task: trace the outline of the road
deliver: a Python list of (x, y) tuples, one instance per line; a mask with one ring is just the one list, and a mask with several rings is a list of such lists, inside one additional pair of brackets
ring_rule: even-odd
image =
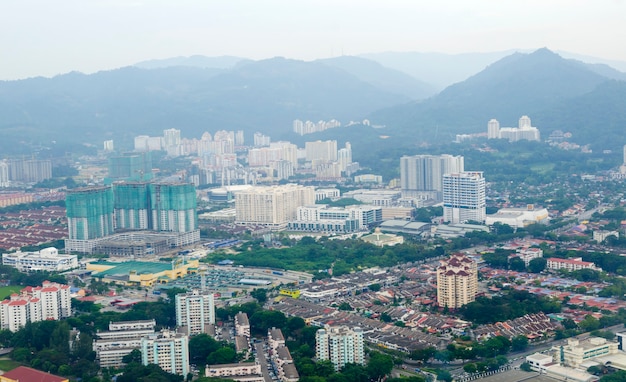
[(265, 382), (272, 382), (272, 379), (268, 371), (268, 366), (269, 364), (265, 355), (265, 353), (263, 347), (263, 342), (259, 342), (254, 345), (256, 350), (256, 354), (257, 360), (261, 367), (261, 371)]

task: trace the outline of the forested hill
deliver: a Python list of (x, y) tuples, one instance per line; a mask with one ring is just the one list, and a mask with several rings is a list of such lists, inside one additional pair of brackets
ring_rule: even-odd
[(360, 120), (374, 110), (409, 101), (409, 97), (383, 90), (339, 68), (321, 63), (274, 58), (268, 60), (243, 62), (231, 69), (217, 69), (177, 66), (147, 70), (135, 67), (130, 67), (88, 75), (72, 73), (51, 78), (35, 78), (17, 81), (0, 81), (0, 133), (3, 137), (0, 148), (9, 153), (19, 143), (26, 145), (48, 145), (52, 141), (69, 141), (99, 144), (101, 140), (114, 138), (118, 142), (130, 142), (135, 135), (161, 135), (165, 128), (180, 128), (186, 137), (200, 137), (204, 131), (231, 130), (243, 130), (249, 138), (256, 130), (273, 136), (290, 130), (294, 119), (327, 120), (335, 118), (341, 121)]
[[(576, 114), (584, 120), (594, 118), (603, 119), (611, 125), (604, 128), (615, 128), (624, 122), (620, 114), (610, 118), (594, 113), (603, 111), (605, 103), (612, 104), (621, 102), (619, 88), (624, 84), (620, 82), (611, 87), (604, 84), (610, 80), (579, 61), (567, 60), (546, 49), (541, 49), (530, 54), (516, 53), (504, 58), (463, 82), (450, 86), (439, 94), (422, 102), (406, 104), (373, 113), (370, 119), (387, 126), (388, 135), (394, 136), (413, 137), (418, 141), (452, 140), (456, 134), (486, 132), (487, 121), (493, 118), (499, 119), (501, 126), (517, 126), (517, 120), (523, 115), (529, 115), (535, 126), (539, 127), (544, 136), (557, 129), (573, 132), (575, 136), (582, 136), (589, 128), (583, 121), (572, 121), (571, 115)], [(596, 110), (588, 108), (579, 108), (581, 102), (590, 102)], [(579, 114), (588, 110), (584, 116)]]

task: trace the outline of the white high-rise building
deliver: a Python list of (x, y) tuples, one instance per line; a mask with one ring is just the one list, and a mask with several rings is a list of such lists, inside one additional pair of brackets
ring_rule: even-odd
[(164, 331), (142, 338), (141, 342), (142, 364), (146, 366), (150, 364), (155, 364), (168, 373), (186, 376), (189, 372), (189, 367), (188, 336), (180, 333), (164, 330)]
[(176, 129), (167, 129), (163, 131), (163, 146), (169, 156), (174, 157), (182, 155), (181, 134), (180, 130)]
[(532, 127), (530, 118), (527, 116), (525, 115), (521, 117), (518, 122), (518, 128), (521, 129), (527, 129)]
[(439, 306), (455, 309), (474, 301), (478, 290), (477, 271), (477, 264), (473, 261), (462, 254), (456, 254), (451, 256), (448, 260), (441, 261), (441, 265), (437, 268), (437, 298)]
[(163, 138), (164, 146), (166, 147), (180, 145), (181, 141), (181, 131), (177, 129), (171, 128), (173, 129), (167, 129), (163, 131)]
[(253, 136), (253, 143), (255, 147), (264, 146), (269, 146), (271, 142), (271, 138), (259, 132), (256, 132)]
[(442, 200), (443, 182), (443, 176), (446, 174), (464, 171), (464, 156), (441, 155), (428, 155), (402, 156), (400, 165), (401, 169), (400, 177), (402, 197), (427, 199)]
[(312, 142), (305, 142), (306, 158), (306, 162), (312, 162), (318, 160), (323, 161), (327, 161), (332, 162), (337, 161), (337, 140), (319, 141)]
[(499, 139), (500, 137), (500, 126), (498, 120), (495, 119), (491, 119), (488, 123), (488, 139)]
[(327, 326), (323, 329), (319, 329), (316, 333), (316, 356), (318, 360), (330, 360), (337, 371), (342, 369), (346, 364), (353, 363), (363, 365), (365, 362), (364, 357), (363, 332), (361, 328), (357, 327), (349, 328), (344, 326), (338, 327), (333, 327)]
[(9, 187), (9, 165), (5, 162), (7, 161), (0, 161), (0, 187)]
[(181, 327), (186, 334), (193, 335), (203, 333), (207, 333), (210, 325), (215, 323), (215, 317), (214, 296), (213, 292), (205, 291), (194, 289), (193, 291), (182, 294), (177, 294), (175, 299), (176, 313), (176, 320), (177, 326)]
[(243, 146), (244, 144), (244, 134), (243, 130), (239, 130), (235, 132), (235, 145), (238, 146)]
[(160, 151), (163, 147), (163, 137), (152, 137), (144, 135), (134, 137), (134, 150), (143, 152), (148, 151)]
[(250, 149), (248, 152), (248, 165), (251, 167), (256, 167), (269, 166), (272, 161), (286, 160), (290, 162), (293, 168), (297, 167), (297, 146), (288, 142), (281, 141), (270, 143), (269, 147), (263, 147)]
[(278, 160), (276, 161), (271, 161), (269, 165), (272, 170), (274, 174), (273, 175), (275, 179), (281, 180), (285, 180), (295, 175), (294, 167), (292, 163), (286, 160)]
[(486, 207), (485, 180), (482, 172), (461, 172), (447, 174), (443, 176), (443, 187), (444, 221), (454, 223), (462, 223), (470, 221), (484, 222), (486, 217)]
[(315, 204), (315, 192), (313, 187), (308, 187), (295, 184), (286, 184), (288, 185), (273, 186), (269, 187), (259, 186), (244, 190), (236, 194), (235, 204), (236, 212), (236, 222), (240, 224), (252, 224), (263, 225), (274, 228), (284, 228), (290, 220), (294, 220), (297, 215), (297, 208), (301, 206)]
[(57, 320), (71, 316), (71, 306), (70, 289), (69, 285), (54, 283), (46, 281), (39, 287), (27, 287), (22, 290), (20, 295), (16, 294), (12, 294), (9, 299), (4, 300), (0, 304), (0, 329), (6, 329), (14, 332), (25, 326), (29, 322), (35, 322), (45, 320)]
[(345, 172), (348, 167), (352, 162), (352, 155), (351, 144), (348, 142), (346, 142), (345, 147), (341, 149), (338, 150), (337, 155), (339, 164), (342, 172)]
[(500, 128), (499, 123), (496, 119), (491, 119), (488, 123), (488, 139), (507, 139), (511, 142), (515, 142), (521, 140), (540, 141), (540, 133), (538, 129), (531, 124), (531, 119), (527, 116), (522, 116), (518, 122), (518, 127), (506, 127)]
[(112, 140), (105, 140), (103, 143), (103, 150), (107, 152), (111, 152), (114, 151), (114, 141)]

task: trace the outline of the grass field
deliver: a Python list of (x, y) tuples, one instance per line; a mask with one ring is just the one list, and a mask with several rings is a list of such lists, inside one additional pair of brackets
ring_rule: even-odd
[(19, 293), (20, 290), (23, 289), (23, 286), (7, 286), (3, 287), (0, 287), (0, 300), (3, 300), (9, 296), (13, 293)]
[(9, 371), (19, 366), (21, 366), (21, 363), (12, 360), (4, 357), (0, 359), (0, 370), (5, 371)]
[(531, 169), (534, 173), (535, 172), (542, 174), (545, 174), (553, 170), (556, 164), (552, 163), (543, 163), (541, 164), (531, 165)]

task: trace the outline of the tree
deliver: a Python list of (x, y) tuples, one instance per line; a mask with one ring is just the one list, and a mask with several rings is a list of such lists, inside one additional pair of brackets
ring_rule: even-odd
[(472, 374), (477, 372), (477, 367), (475, 363), (469, 363), (465, 365), (464, 364), (463, 370), (468, 373)]
[(392, 318), (388, 313), (384, 312), (380, 315), (380, 320), (387, 323), (392, 321)]
[(352, 363), (348, 363), (342, 368), (340, 372), (344, 379), (351, 382), (368, 382), (368, 376), (367, 371), (365, 367), (361, 365)]
[(588, 373), (592, 374), (597, 376), (603, 374), (604, 370), (603, 367), (595, 365), (594, 366), (590, 366), (587, 370)]
[(584, 331), (591, 331), (596, 330), (600, 328), (600, 324), (599, 320), (594, 317), (590, 315), (588, 315), (579, 323), (579, 327)]
[(191, 363), (197, 365), (203, 365), (206, 361), (208, 356), (212, 353), (219, 349), (221, 345), (210, 336), (204, 333), (191, 337), (189, 340), (189, 346), (188, 344), (190, 359)]
[(275, 327), (276, 328), (281, 328), (285, 326), (287, 322), (285, 315), (279, 311), (271, 311), (259, 310), (251, 316), (249, 320), (251, 326), (251, 330), (258, 334), (263, 334), (267, 333), (268, 329)]
[(133, 349), (130, 353), (126, 355), (122, 358), (122, 362), (125, 364), (136, 363), (141, 363), (142, 361), (142, 354), (140, 350), (138, 349)]
[(452, 376), (450, 372), (446, 370), (440, 370), (437, 374), (437, 380), (449, 382), (453, 381), (452, 380)]
[(250, 292), (250, 296), (256, 299), (260, 304), (264, 304), (267, 300), (267, 290), (262, 288), (257, 288), (259, 289), (254, 289)]
[(305, 321), (300, 317), (295, 316), (293, 317), (289, 317), (287, 320), (287, 330), (288, 328), (290, 334), (292, 334), (299, 330), (303, 329), (306, 325)]
[(526, 270), (526, 266), (524, 262), (521, 258), (517, 257), (513, 257), (509, 262), (509, 269), (514, 270), (512, 271), (522, 272)]
[(350, 311), (354, 310), (348, 302), (342, 302), (338, 307), (339, 310)]
[(366, 368), (368, 376), (371, 380), (380, 381), (393, 370), (393, 361), (392, 357), (378, 352), (374, 352), (370, 354), (370, 359), (368, 363)]
[(529, 272), (534, 273), (538, 273), (542, 272), (545, 268), (547, 264), (547, 260), (544, 258), (535, 258), (530, 261), (528, 267)]
[(237, 359), (237, 353), (233, 348), (225, 346), (213, 352), (208, 356), (206, 360), (207, 364), (213, 365), (218, 364), (223, 364), (234, 363)]
[(75, 359), (87, 359), (92, 361), (95, 360), (95, 353), (93, 350), (93, 338), (89, 334), (85, 332), (81, 332), (79, 335), (78, 340), (73, 343), (72, 356)]
[(377, 292), (381, 290), (381, 285), (377, 283), (376, 283), (369, 285), (368, 288), (371, 291)]
[(318, 361), (315, 365), (315, 374), (318, 376), (326, 378), (333, 374), (335, 370), (334, 366), (331, 361), (327, 360), (322, 360), (324, 361)]
[(445, 349), (447, 350), (438, 351), (434, 354), (435, 359), (443, 363), (447, 363), (453, 360), (454, 358), (454, 354), (452, 351)]
[(506, 365), (508, 362), (508, 358), (503, 355), (497, 355), (495, 359), (497, 363), (498, 367), (500, 367)]
[(217, 308), (216, 307), (215, 314), (216, 318), (220, 321), (227, 321), (229, 317), (229, 310), (221, 307)]
[(58, 369), (58, 373), (61, 375), (66, 376), (70, 375), (72, 372), (72, 368), (68, 365), (61, 365)]
[(423, 349), (418, 349), (411, 352), (410, 357), (411, 359), (416, 360), (420, 360), (424, 362), (428, 362), (435, 354), (437, 349), (431, 346)]
[(522, 335), (517, 335), (519, 336), (514, 337), (511, 342), (511, 346), (513, 351), (521, 351), (525, 350), (528, 346), (528, 339), (526, 336)]
[(525, 362), (520, 365), (520, 370), (522, 370), (528, 372), (532, 371), (531, 365), (527, 362)]
[(561, 322), (562, 324), (565, 329), (577, 329), (578, 327), (578, 325), (572, 319), (568, 318), (566, 319), (565, 319)]
[(54, 350), (63, 354), (69, 355), (70, 351), (69, 342), (69, 324), (65, 321), (60, 321), (52, 332), (50, 336), (50, 348)]

